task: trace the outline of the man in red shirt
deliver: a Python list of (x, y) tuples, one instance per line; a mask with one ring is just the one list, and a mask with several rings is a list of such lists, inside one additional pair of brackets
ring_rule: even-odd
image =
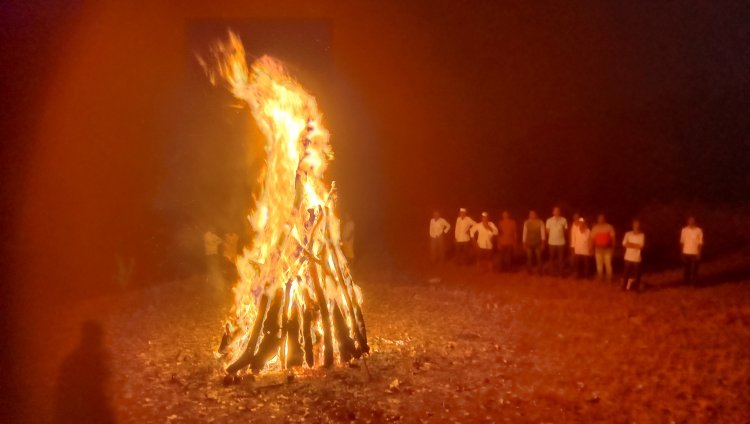
[(591, 230), (591, 236), (593, 241), (597, 273), (597, 278), (601, 280), (605, 273), (608, 282), (612, 280), (612, 257), (615, 240), (615, 232), (613, 226), (608, 223), (604, 214), (598, 214), (597, 223)]
[(499, 256), (498, 269), (501, 271), (506, 271), (511, 270), (514, 250), (517, 243), (517, 226), (515, 220), (512, 219), (508, 211), (502, 211), (502, 219), (498, 223), (499, 234), (498, 237), (498, 244)]

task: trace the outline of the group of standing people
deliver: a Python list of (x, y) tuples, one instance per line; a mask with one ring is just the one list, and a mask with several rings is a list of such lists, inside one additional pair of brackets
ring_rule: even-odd
[[(521, 227), (520, 239), (526, 258), (526, 269), (528, 273), (544, 274), (542, 252), (548, 249), (548, 260), (547, 271), (553, 276), (563, 276), (566, 268), (566, 251), (572, 271), (579, 278), (589, 278), (592, 255), (596, 268), (597, 278), (611, 281), (613, 277), (612, 262), (617, 240), (614, 227), (608, 223), (604, 214), (599, 214), (594, 224), (590, 226), (588, 222), (578, 214), (574, 214), (571, 224), (562, 214), (559, 207), (554, 207), (550, 218), (543, 222), (532, 209)], [(454, 227), (455, 251), (455, 262), (460, 265), (467, 265), (471, 263), (472, 252), (476, 252), (476, 262), (479, 269), (486, 272), (512, 270), (514, 253), (519, 245), (519, 231), (516, 222), (507, 211), (503, 211), (497, 225), (491, 221), (487, 212), (483, 212), (478, 223), (468, 216), (466, 208), (461, 208)], [(633, 219), (631, 230), (625, 233), (621, 243), (624, 249), (624, 267), (622, 279), (622, 288), (628, 290), (640, 290), (642, 251), (645, 246), (645, 237), (638, 219)], [(682, 229), (680, 241), (685, 268), (684, 279), (687, 284), (696, 283), (703, 240), (703, 230), (697, 226), (693, 217), (689, 217), (686, 226)], [(447, 244), (446, 237), (452, 227), (436, 210), (430, 222), (430, 254), (433, 262), (444, 262)]]

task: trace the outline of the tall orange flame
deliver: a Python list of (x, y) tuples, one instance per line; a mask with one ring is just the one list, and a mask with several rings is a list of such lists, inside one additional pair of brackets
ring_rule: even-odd
[(234, 304), (227, 321), (225, 360), (231, 373), (250, 365), (257, 372), (269, 363), (283, 367), (297, 365), (289, 349), (304, 350), (306, 362), (310, 367), (316, 362), (310, 353), (315, 349), (325, 365), (330, 365), (334, 354), (332, 340), (335, 334), (338, 357), (345, 361), (368, 351), (364, 323), (360, 308), (362, 297), (359, 287), (354, 283), (339, 245), (339, 221), (335, 214), (335, 186), (328, 187), (324, 179), (324, 173), (333, 154), (316, 100), (293, 79), (278, 60), (263, 55), (248, 68), (244, 48), (238, 36), (230, 32), (228, 41), (211, 48), (211, 64), (199, 58), (212, 83), (225, 85), (235, 97), (247, 103), (265, 139), (266, 167), (260, 179), (260, 189), (253, 211), (247, 216), (253, 230), (251, 244), (236, 261), (239, 279), (234, 288)]

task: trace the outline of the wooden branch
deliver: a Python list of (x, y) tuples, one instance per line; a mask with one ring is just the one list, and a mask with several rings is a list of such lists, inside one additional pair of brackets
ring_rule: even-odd
[(258, 307), (257, 314), (253, 326), (250, 338), (243, 354), (233, 363), (228, 366), (226, 370), (229, 374), (233, 374), (246, 367), (252, 362), (254, 355), (261, 328), (262, 327), (268, 303), (268, 296), (264, 293), (261, 297)]
[(338, 302), (334, 301), (333, 304), (333, 320), (337, 343), (341, 361), (346, 363), (350, 361), (354, 355), (358, 357), (356, 348), (354, 342), (350, 336), (348, 326), (338, 305)]
[[(362, 334), (360, 330), (360, 325), (357, 321), (357, 317), (355, 313), (353, 303), (349, 294), (349, 291), (344, 278), (338, 258), (338, 253), (334, 246), (331, 252), (331, 257), (333, 258), (334, 268), (339, 280), (339, 286), (345, 298), (350, 316), (353, 323), (352, 329), (360, 349), (355, 350), (355, 357), (358, 359), (362, 352), (369, 352), (369, 347), (366, 339)], [(326, 243), (331, 244), (330, 230), (327, 226), (326, 231)]]
[(308, 366), (312, 368), (314, 365), (314, 358), (312, 342), (312, 335), (311, 328), (313, 312), (312, 308), (313, 302), (306, 290), (303, 294), (305, 299), (305, 304), (302, 316), (302, 327), (303, 343), (305, 356), (305, 360)]
[(319, 275), (317, 271), (317, 265), (313, 264), (309, 267), (314, 287), (315, 295), (317, 299), (317, 303), (320, 309), (324, 335), (323, 333), (324, 351), (324, 367), (330, 367), (333, 363), (333, 345), (331, 331), (331, 322), (325, 295), (321, 285)]
[(291, 280), (285, 284), (287, 285), (284, 290), (284, 297), (282, 305), (280, 309), (282, 318), (281, 326), (280, 347), (279, 351), (280, 363), (284, 369), (286, 362), (286, 335), (288, 320), (286, 312), (288, 309), (290, 301), (290, 292), (292, 284), (293, 284)]

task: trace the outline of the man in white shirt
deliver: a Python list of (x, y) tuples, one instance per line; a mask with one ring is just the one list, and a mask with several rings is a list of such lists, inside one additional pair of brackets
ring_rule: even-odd
[(553, 216), (548, 219), (545, 226), (547, 237), (547, 241), (549, 248), (549, 257), (550, 267), (553, 274), (558, 276), (562, 275), (564, 264), (564, 257), (566, 245), (566, 239), (565, 234), (568, 228), (567, 220), (561, 216), (560, 207), (553, 207)]
[(477, 223), (467, 215), (467, 210), (464, 208), (460, 208), (458, 217), (456, 221), (455, 229), (456, 255), (456, 262), (460, 265), (467, 265), (469, 262), (471, 236), (470, 236), (469, 232), (472, 226)]
[[(573, 232), (578, 226), (580, 222), (580, 217), (581, 219), (580, 213), (576, 212), (573, 215), (570, 225), (570, 232), (569, 237), (572, 241)], [(569, 260), (571, 268), (574, 269), (575, 263), (575, 253), (572, 247), (572, 243), (571, 244), (571, 249), (569, 257)]]
[(640, 230), (640, 222), (636, 218), (632, 223), (632, 231), (627, 232), (624, 237), (622, 245), (625, 247), (624, 262), (623, 284), (622, 289), (640, 291), (641, 263), (642, 257), (641, 252), (645, 244), (645, 236)]
[(436, 263), (442, 263), (444, 260), (444, 237), (449, 231), (451, 227), (447, 221), (441, 217), (439, 211), (434, 211), (433, 216), (430, 221), (429, 231), (430, 241), (430, 256), (432, 261)]
[(687, 221), (687, 226), (682, 229), (680, 240), (683, 260), (685, 265), (684, 272), (684, 280), (685, 284), (694, 284), (697, 282), (698, 270), (703, 244), (703, 230), (696, 225), (694, 216), (690, 216)]
[(589, 274), (592, 252), (592, 245), (591, 232), (586, 222), (583, 218), (579, 218), (573, 226), (571, 230), (571, 248), (573, 255), (573, 269), (577, 278), (588, 278)]
[(481, 222), (473, 225), (470, 230), (471, 237), (477, 237), (478, 257), (477, 263), (479, 268), (489, 272), (492, 272), (492, 253), (493, 245), (492, 238), (498, 234), (498, 230), (494, 223), (489, 220), (489, 216), (487, 212), (483, 212), (481, 216)]

